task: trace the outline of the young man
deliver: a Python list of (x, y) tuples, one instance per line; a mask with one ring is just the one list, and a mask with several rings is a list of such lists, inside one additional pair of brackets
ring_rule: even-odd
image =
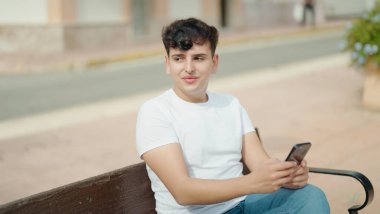
[[(173, 81), (173, 87), (161, 95), (144, 103), (139, 112), (137, 123), (137, 149), (142, 158), (147, 164), (147, 169), (155, 196), (157, 213), (280, 213), (329, 213), (329, 207), (323, 192), (311, 185), (307, 185), (308, 175), (308, 169), (304, 160), (299, 167), (295, 162), (280, 161), (269, 157), (258, 138), (250, 121), (248, 114), (236, 98), (232, 96), (208, 92), (207, 88), (209, 79), (212, 74), (216, 73), (219, 59), (215, 51), (218, 40), (218, 33), (217, 29), (193, 18), (178, 20), (163, 29), (162, 38), (167, 54), (165, 58), (166, 71)], [(246, 164), (252, 173), (243, 176), (241, 158)]]

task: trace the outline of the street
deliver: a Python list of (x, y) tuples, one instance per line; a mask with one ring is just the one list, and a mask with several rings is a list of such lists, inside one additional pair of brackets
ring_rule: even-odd
[[(13, 119), (65, 108), (118, 98), (125, 97), (157, 89), (170, 87), (170, 79), (164, 75), (163, 55), (141, 59), (133, 62), (127, 62), (113, 66), (105, 66), (101, 68), (90, 69), (80, 72), (68, 72), (18, 75), (14, 76), (0, 76), (0, 121)], [(294, 62), (300, 62), (314, 58), (339, 53), (338, 45), (341, 38), (341, 31), (333, 31), (320, 33), (303, 35), (287, 38), (266, 40), (220, 47), (220, 68), (215, 78), (221, 78), (231, 75), (238, 75), (246, 72), (250, 72), (268, 67), (274, 67)]]

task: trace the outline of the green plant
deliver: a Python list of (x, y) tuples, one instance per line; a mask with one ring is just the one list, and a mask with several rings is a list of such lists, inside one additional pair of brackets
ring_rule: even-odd
[(346, 31), (344, 49), (351, 53), (351, 59), (353, 64), (357, 65), (361, 67), (366, 66), (370, 64), (377, 66), (377, 68), (380, 68), (380, 7), (380, 0), (377, 0), (373, 8), (369, 11), (364, 14), (360, 17), (347, 24)]

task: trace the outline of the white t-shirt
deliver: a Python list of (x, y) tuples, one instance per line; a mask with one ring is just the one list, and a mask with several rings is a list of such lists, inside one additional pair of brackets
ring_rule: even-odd
[[(206, 179), (227, 179), (242, 176), (242, 164), (240, 161), (242, 157), (242, 141), (243, 135), (254, 130), (248, 115), (237, 99), (233, 96), (213, 93), (208, 93), (208, 101), (204, 103), (190, 103), (185, 101), (178, 97), (172, 89), (170, 89), (161, 95), (146, 102), (140, 109), (138, 116), (136, 130), (136, 137), (137, 149), (140, 156), (152, 149), (172, 143), (179, 143), (182, 148), (184, 158), (188, 168), (188, 172), (191, 177)], [(244, 197), (237, 198), (221, 203), (209, 205), (199, 205), (183, 206), (179, 205), (155, 173), (147, 166), (147, 171), (152, 184), (152, 189), (155, 193), (156, 205), (156, 212), (161, 213), (222, 213), (236, 206)]]

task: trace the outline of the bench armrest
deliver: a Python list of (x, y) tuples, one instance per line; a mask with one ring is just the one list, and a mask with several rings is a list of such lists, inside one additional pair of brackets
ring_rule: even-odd
[(374, 190), (372, 185), (370, 181), (366, 176), (359, 172), (346, 170), (331, 169), (323, 168), (309, 167), (309, 172), (314, 173), (327, 174), (332, 175), (345, 176), (354, 178), (359, 181), (362, 185), (365, 191), (366, 196), (365, 199), (364, 203), (361, 205), (355, 205), (349, 208), (348, 211), (353, 214), (356, 213), (372, 202), (374, 195)]

